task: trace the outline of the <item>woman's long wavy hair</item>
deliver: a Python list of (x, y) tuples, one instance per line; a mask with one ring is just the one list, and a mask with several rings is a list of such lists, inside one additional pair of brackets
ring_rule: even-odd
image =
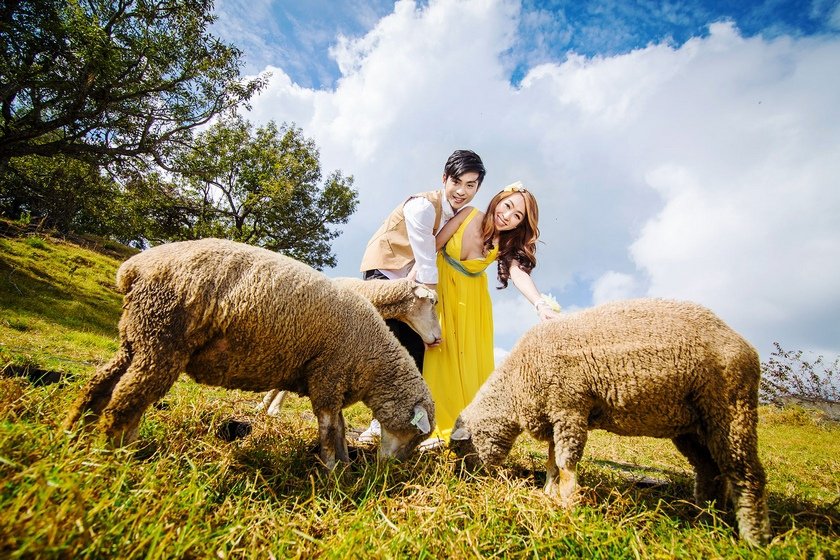
[[(536, 245), (539, 235), (538, 223), (539, 213), (536, 198), (528, 190), (518, 186), (512, 186), (501, 191), (492, 198), (488, 206), (482, 221), (482, 236), (485, 247), (488, 251), (492, 249), (494, 239), (498, 232), (499, 242), (499, 252), (497, 258), (499, 289), (507, 288), (510, 276), (510, 262), (515, 259), (518, 263), (520, 268), (529, 274), (537, 264), (536, 257)], [(497, 232), (494, 217), (496, 208), (501, 201), (516, 194), (522, 194), (525, 202), (525, 216), (518, 226), (512, 230)]]

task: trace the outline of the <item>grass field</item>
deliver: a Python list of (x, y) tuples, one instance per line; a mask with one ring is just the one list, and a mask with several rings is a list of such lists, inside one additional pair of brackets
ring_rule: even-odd
[[(760, 410), (760, 455), (768, 474), (773, 543), (757, 550), (738, 540), (731, 513), (702, 510), (692, 503), (690, 467), (669, 442), (592, 432), (579, 473), (584, 488), (578, 506), (565, 512), (541, 494), (547, 448), (526, 437), (520, 439), (503, 470), (495, 476), (457, 477), (453, 459), (444, 451), (421, 452), (405, 463), (377, 464), (373, 446), (351, 446), (352, 464), (330, 475), (316, 465), (317, 427), (306, 398), (291, 397), (279, 418), (267, 418), (254, 412), (260, 395), (202, 387), (183, 376), (166, 397), (146, 413), (139, 441), (126, 449), (108, 450), (94, 433), (72, 439), (58, 428), (71, 401), (97, 365), (109, 359), (117, 346), (116, 327), (122, 299), (112, 289), (114, 273), (122, 257), (108, 256), (60, 241), (33, 236), (0, 238), (0, 405), (0, 558), (286, 558), (290, 557), (455, 558), (840, 558), (840, 426), (802, 408)], [(363, 405), (354, 405), (345, 412), (350, 427), (361, 431), (371, 416)]]

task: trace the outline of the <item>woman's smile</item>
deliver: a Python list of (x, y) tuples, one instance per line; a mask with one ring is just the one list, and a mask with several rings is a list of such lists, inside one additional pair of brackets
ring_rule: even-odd
[(494, 213), (494, 219), (496, 228), (501, 231), (505, 231), (514, 229), (521, 223), (525, 216), (525, 206), (524, 197), (520, 192), (504, 199), (498, 204)]

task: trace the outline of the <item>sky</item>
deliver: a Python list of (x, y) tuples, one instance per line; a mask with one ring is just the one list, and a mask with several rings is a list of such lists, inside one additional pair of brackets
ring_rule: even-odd
[[(389, 212), (410, 194), (440, 187), (444, 162), (454, 149), (472, 149), (482, 156), (488, 174), (473, 204), (483, 210), (494, 193), (518, 179), (539, 199), (541, 236), (533, 278), (541, 291), (553, 295), (567, 312), (633, 296), (685, 299), (707, 306), (750, 341), (766, 361), (777, 341), (783, 348), (834, 357), (840, 354), (840, 4), (839, 0), (738, 2), (692, 0), (667, 2), (489, 0), (367, 1), (217, 0), (214, 34), (242, 49), (245, 74), (271, 73), (267, 87), (252, 102), (248, 116), (254, 123), (293, 123), (318, 145), (323, 174), (337, 170), (353, 176), (359, 207), (334, 244), (338, 267), (324, 271), (331, 276), (355, 276), (367, 241)], [(493, 300), (497, 356), (503, 356), (538, 317), (514, 286), (497, 291), (494, 265), (487, 271)]]

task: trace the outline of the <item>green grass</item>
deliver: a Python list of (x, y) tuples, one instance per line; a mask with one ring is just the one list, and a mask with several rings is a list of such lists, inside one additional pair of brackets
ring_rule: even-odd
[[(58, 429), (73, 398), (98, 365), (115, 351), (120, 299), (110, 288), (118, 260), (49, 239), (33, 240), (0, 238), (0, 357), (5, 363), (75, 375), (55, 384), (35, 385), (23, 377), (0, 377), (0, 558), (275, 558), (298, 557), (448, 558), (465, 557), (532, 558), (840, 558), (840, 428), (805, 410), (762, 408), (759, 432), (761, 457), (767, 470), (773, 542), (765, 549), (752, 549), (737, 538), (731, 513), (702, 510), (691, 502), (691, 475), (687, 462), (665, 441), (592, 432), (579, 473), (583, 488), (577, 508), (563, 511), (541, 493), (547, 448), (526, 437), (521, 438), (498, 476), (456, 477), (453, 459), (444, 452), (419, 453), (404, 463), (377, 464), (374, 447), (355, 447), (353, 464), (330, 475), (316, 465), (317, 427), (307, 399), (291, 397), (280, 418), (265, 418), (254, 411), (260, 395), (199, 386), (184, 376), (158, 405), (146, 412), (138, 442), (125, 449), (109, 450), (95, 433), (72, 439)], [(230, 418), (248, 422), (254, 428), (248, 436), (228, 443), (217, 434)], [(354, 405), (345, 412), (350, 427), (362, 429), (371, 416), (363, 405)], [(71, 274), (69, 263), (81, 263)]]
[(30, 236), (26, 237), (0, 238), (0, 363), (21, 366), (35, 364), (49, 370), (58, 370), (75, 373), (87, 372), (91, 365), (107, 360), (117, 347), (117, 324), (123, 299), (114, 290), (114, 276), (120, 260), (58, 240)]

